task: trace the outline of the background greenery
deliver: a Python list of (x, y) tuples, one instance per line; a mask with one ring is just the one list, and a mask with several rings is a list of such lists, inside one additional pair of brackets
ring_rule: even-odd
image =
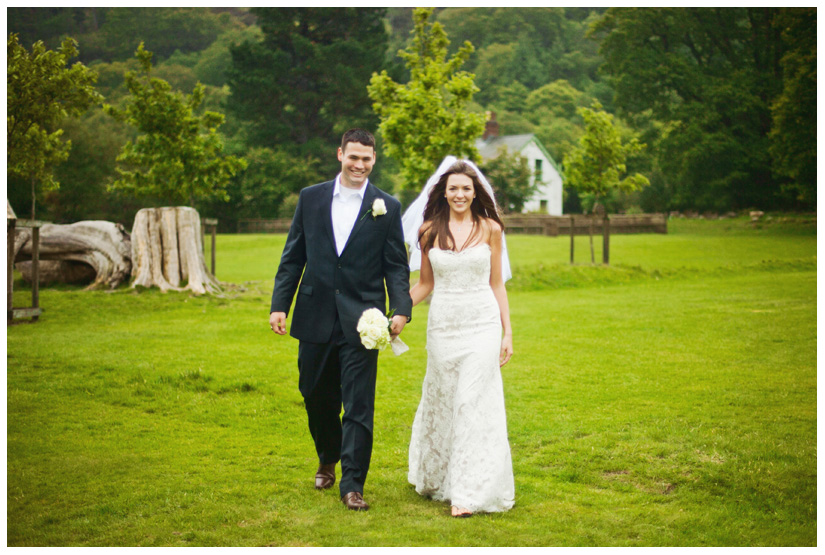
[[(425, 368), (426, 304), (417, 309), (403, 336), (412, 349), (399, 358), (382, 352), (377, 390), (375, 449), (366, 495), (373, 508), (366, 514), (348, 512), (334, 490), (319, 493), (311, 487), (316, 461), (297, 384), (296, 341), (273, 336), (266, 323), (271, 285), (285, 235), (219, 235), (217, 276), (234, 284), (222, 298), (122, 288), (112, 292), (87, 292), (68, 286), (41, 289), (42, 320), (7, 328), (7, 532), (9, 545), (82, 545), (473, 546), (624, 545), (745, 546), (816, 545), (816, 220), (774, 214), (756, 227), (744, 218), (715, 221), (670, 220), (668, 235), (621, 235), (611, 238), (611, 267), (568, 264), (568, 237), (508, 236), (515, 278), (508, 282), (516, 355), (502, 370), (516, 483), (516, 506), (507, 513), (451, 519), (448, 506), (421, 498), (406, 481), (407, 445)], [(25, 305), (29, 293), (17, 276), (14, 304)], [(586, 237), (581, 237), (576, 251), (585, 254)]]
[[(616, 117), (626, 139), (637, 136), (649, 147), (628, 161), (628, 171), (649, 176), (651, 187), (613, 199), (617, 211), (814, 210), (816, 198), (816, 8), (438, 8), (434, 14), (451, 39), (450, 54), (468, 39), (476, 49), (464, 68), (475, 73), (478, 89), (471, 112), (496, 111), (502, 134), (535, 133), (559, 164), (581, 136), (583, 124), (576, 110), (597, 100)], [(334, 150), (342, 132), (350, 126), (378, 127), (366, 91), (371, 74), (384, 70), (398, 83), (410, 78), (396, 52), (409, 44), (413, 8), (95, 8), (8, 8), (8, 27), (28, 49), (38, 39), (54, 50), (66, 35), (79, 41), (80, 60), (99, 74), (98, 89), (110, 104), (118, 105), (127, 94), (123, 73), (137, 67), (133, 55), (141, 40), (156, 57), (156, 75), (188, 95), (199, 80), (207, 89), (202, 109), (226, 113), (226, 122), (220, 129), (229, 154), (247, 157), (251, 164), (228, 184), (229, 201), (200, 201), (196, 207), (205, 217), (218, 217), (224, 231), (234, 231), (238, 218), (290, 216), (296, 191), (335, 172)], [(64, 223), (88, 218), (113, 220), (130, 227), (139, 204), (105, 188), (115, 177), (115, 155), (134, 132), (95, 109), (61, 124), (72, 143), (71, 157), (56, 171), (61, 190), (41, 192), (42, 218)], [(389, 190), (397, 187), (399, 162), (383, 156), (380, 141), (375, 180)], [(18, 214), (29, 212), (29, 183), (9, 178), (9, 199)], [(578, 212), (581, 208), (576, 192), (568, 190), (564, 212)]]

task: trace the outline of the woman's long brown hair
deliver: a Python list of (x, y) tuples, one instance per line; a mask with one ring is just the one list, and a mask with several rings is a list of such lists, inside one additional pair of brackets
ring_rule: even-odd
[(431, 222), (429, 228), (418, 237), (422, 252), (428, 252), (434, 245), (438, 237), (438, 248), (444, 250), (454, 250), (458, 248), (449, 228), (450, 208), (445, 196), (448, 177), (455, 174), (462, 174), (470, 177), (473, 183), (475, 195), (470, 207), (473, 221), (473, 230), (465, 245), (471, 245), (473, 241), (481, 232), (479, 223), (482, 218), (488, 218), (497, 222), (504, 230), (504, 224), (498, 212), (494, 201), (481, 183), (477, 174), (470, 165), (463, 161), (459, 160), (452, 165), (439, 179), (430, 193), (423, 217), (425, 223)]

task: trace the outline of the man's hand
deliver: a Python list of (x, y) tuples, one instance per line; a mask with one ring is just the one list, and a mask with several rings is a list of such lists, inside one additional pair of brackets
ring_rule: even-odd
[(398, 336), (402, 331), (407, 322), (407, 316), (401, 315), (393, 315), (391, 323), (390, 332), (391, 340)]
[(286, 314), (283, 312), (272, 312), (270, 315), (270, 320), (269, 320), (271, 329), (276, 333), (280, 335), (286, 335)]

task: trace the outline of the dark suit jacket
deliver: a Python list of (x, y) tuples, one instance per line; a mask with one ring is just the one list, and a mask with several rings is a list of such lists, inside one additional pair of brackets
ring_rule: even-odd
[[(331, 208), (334, 180), (305, 188), (301, 192), (276, 276), (270, 311), (288, 313), (297, 287), (298, 290), (289, 334), (300, 340), (315, 343), (330, 342), (336, 312), (347, 341), (353, 345), (361, 345), (356, 323), (365, 309), (376, 307), (387, 313), (385, 289), (389, 297), (389, 308), (399, 315), (411, 317), (412, 303), (409, 292), (409, 269), (401, 222), (401, 205), (396, 199), (369, 183), (367, 187), (359, 214), (342, 254), (338, 256), (332, 227)], [(377, 198), (384, 200), (388, 213), (377, 217), (368, 212)]]

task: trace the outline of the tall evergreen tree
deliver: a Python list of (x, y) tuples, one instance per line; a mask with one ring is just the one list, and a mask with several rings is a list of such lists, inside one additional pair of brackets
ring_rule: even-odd
[(248, 41), (231, 49), (232, 65), (228, 72), (228, 83), (232, 92), (227, 106), (240, 118), (249, 123), (249, 142), (253, 145), (283, 150), (300, 155), (314, 155), (324, 162), (335, 159), (328, 151), (334, 148), (343, 132), (352, 127), (373, 127), (377, 122), (372, 112), (366, 88), (372, 73), (380, 70), (384, 62), (388, 39), (383, 20), (385, 8), (304, 8), (255, 8), (251, 11), (256, 15), (264, 36), (259, 42)]

